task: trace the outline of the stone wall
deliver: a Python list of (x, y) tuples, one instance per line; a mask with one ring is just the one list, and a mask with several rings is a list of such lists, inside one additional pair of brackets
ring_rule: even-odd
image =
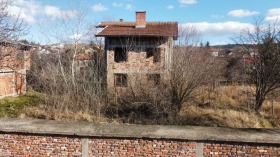
[[(167, 38), (147, 38), (142, 37), (142, 38), (106, 38), (107, 68), (107, 84), (109, 90), (118, 90), (115, 86), (115, 79), (114, 74), (127, 74), (130, 82), (136, 82), (135, 79), (138, 74), (141, 78), (145, 78), (147, 74), (160, 74), (162, 79), (169, 78), (170, 69), (171, 65), (171, 60), (173, 41), (173, 37)], [(127, 49), (127, 61), (116, 62), (114, 57), (115, 51), (114, 51), (116, 47), (121, 47)], [(148, 58), (147, 55), (146, 48), (158, 48), (160, 52), (159, 62), (154, 62), (154, 56)]]
[(193, 157), (197, 156), (214, 157), (232, 156), (251, 157), (261, 156), (266, 157), (280, 157), (280, 130), (254, 129), (240, 129), (218, 128), (202, 127), (180, 126), (171, 126), (145, 125), (111, 124), (108, 123), (100, 124), (81, 122), (69, 122), (41, 120), (0, 119), (0, 156), (17, 156), (21, 157), (28, 156), (79, 156), (83, 157), (102, 156), (188, 156)]
[(1, 51), (0, 58), (0, 69), (3, 70), (12, 70), (19, 71), (24, 69), (29, 70), (30, 68), (30, 49), (32, 48), (27, 49), (23, 49), (19, 46), (15, 45), (6, 45), (4, 46), (0, 44), (0, 53)]

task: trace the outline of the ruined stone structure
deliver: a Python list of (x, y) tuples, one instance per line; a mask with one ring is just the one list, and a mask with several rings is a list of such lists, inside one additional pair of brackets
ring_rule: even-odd
[(109, 90), (120, 91), (124, 90), (129, 86), (134, 87), (136, 83), (146, 82), (148, 81), (155, 85), (160, 83), (160, 81), (169, 77), (172, 58), (173, 44), (173, 40), (176, 40), (178, 36), (178, 22), (146, 22), (146, 11), (136, 12), (136, 22), (126, 22), (122, 19), (118, 22), (102, 22), (96, 27), (103, 28), (103, 30), (95, 36), (100, 37), (105, 37), (105, 43), (107, 78), (107, 85)]
[(26, 92), (26, 73), (30, 68), (30, 54), (31, 46), (26, 45), (17, 43), (7, 42), (4, 42), (0, 43), (0, 98), (2, 98), (8, 96), (16, 96), (20, 94), (25, 94)]

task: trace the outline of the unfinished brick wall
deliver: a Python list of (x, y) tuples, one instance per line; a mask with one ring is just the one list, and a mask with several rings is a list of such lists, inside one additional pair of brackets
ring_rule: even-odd
[[(115, 86), (115, 81), (114, 74), (127, 74), (130, 82), (135, 82), (136, 75), (142, 75), (142, 78), (146, 77), (147, 74), (160, 74), (162, 79), (168, 78), (170, 73), (172, 48), (173, 38), (150, 38), (130, 39), (110, 38), (106, 39), (107, 65), (107, 82), (109, 90), (119, 90)], [(115, 47), (124, 47), (128, 49), (127, 54), (127, 61), (116, 62), (114, 57), (115, 53)], [(154, 56), (148, 58), (147, 55), (146, 48), (158, 48), (160, 52), (160, 57), (159, 62), (154, 62)]]
[(7, 44), (8, 43), (4, 44), (2, 42), (2, 45), (0, 45), (0, 98), (7, 96), (16, 96), (20, 94), (25, 94), (26, 92), (26, 71), (30, 69), (31, 64), (30, 57), (30, 49), (26, 49), (28, 48), (21, 45)]
[(18, 71), (5, 71), (1, 72), (0, 70), (0, 98), (2, 98), (8, 96), (16, 96), (20, 94), (25, 94), (26, 92), (26, 74), (17, 72)]
[(13, 95), (15, 92), (15, 76), (14, 72), (9, 72), (11, 73), (0, 73), (0, 98), (6, 96), (13, 96)]
[(30, 69), (30, 51), (25, 50), (21, 49), (21, 47), (11, 45), (5, 46), (1, 46), (0, 44), (0, 53), (1, 51), (0, 58), (0, 69), (10, 69), (15, 70)]

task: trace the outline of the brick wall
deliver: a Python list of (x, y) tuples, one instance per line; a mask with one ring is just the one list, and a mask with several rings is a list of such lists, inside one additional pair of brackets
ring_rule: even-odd
[[(13, 156), (56, 156), (82, 156), (82, 154), (90, 156), (179, 156), (185, 156), (196, 157), (196, 142), (191, 142), (173, 141), (167, 140), (135, 139), (117, 139), (91, 138), (87, 139), (87, 142), (82, 142), (82, 138), (71, 137), (55, 136), (41, 136), (35, 135), (13, 134), (0, 134), (0, 156), (6, 156), (4, 157)], [(83, 153), (82, 151), (82, 147), (84, 147)], [(86, 145), (87, 149), (84, 149)]]
[(271, 157), (279, 157), (280, 155), (280, 146), (274, 146), (264, 145), (245, 144), (239, 143), (229, 144), (225, 144), (222, 142), (220, 143), (208, 143), (204, 144), (204, 148), (203, 153), (205, 157), (220, 156), (242, 156), (252, 157), (261, 156), (266, 157), (264, 156)]
[(26, 47), (22, 47), (22, 45), (5, 44), (3, 45), (4, 44), (0, 45), (0, 98), (8, 96), (16, 96), (20, 94), (25, 94), (26, 92), (26, 70), (30, 70), (30, 49), (28, 50), (27, 51)]
[(45, 156), (55, 156), (59, 157), (74, 156), (88, 157), (99, 156), (164, 156), (215, 157), (280, 157), (280, 130), (250, 129), (242, 130), (238, 129), (199, 127), (160, 126), (154, 126), (111, 124), (99, 124), (80, 122), (63, 122), (43, 120), (0, 119), (0, 156), (6, 157)]
[(141, 139), (89, 139), (89, 156), (145, 156), (186, 156), (195, 157), (196, 155), (196, 143), (192, 142), (173, 141), (167, 140), (163, 140)]
[(14, 80), (15, 75), (14, 72), (9, 72), (11, 73), (0, 73), (0, 98), (6, 96), (13, 96), (13, 95), (15, 92), (15, 78)]
[(140, 11), (142, 12), (136, 12), (136, 28), (139, 27), (146, 27), (146, 12), (144, 11)]
[(8, 96), (16, 96), (20, 94), (25, 94), (26, 92), (26, 74), (17, 72), (18, 71), (0, 71), (0, 98), (2, 98)]
[[(184, 156), (193, 157), (197, 156), (212, 157), (236, 156), (245, 157), (254, 157), (258, 156), (269, 157), (280, 157), (280, 146), (278, 145), (257, 144), (239, 143), (224, 143), (224, 141), (212, 143), (204, 143), (193, 141), (158, 139), (146, 139), (116, 138), (118, 139), (110, 138), (90, 138), (70, 136), (44, 135), (16, 134), (2, 134), (0, 136), (0, 156), (6, 157), (11, 156), (16, 156), (20, 157), (29, 156), (57, 156), (61, 157), (66, 156), (140, 156)], [(197, 147), (198, 143), (202, 145), (201, 149)]]
[(21, 157), (28, 156), (81, 156), (82, 152), (82, 146), (81, 139), (79, 138), (64, 137), (54, 136), (40, 136), (34, 135), (12, 134), (0, 134), (0, 156), (6, 157), (11, 156), (11, 157), (16, 156), (18, 157), (23, 156)]

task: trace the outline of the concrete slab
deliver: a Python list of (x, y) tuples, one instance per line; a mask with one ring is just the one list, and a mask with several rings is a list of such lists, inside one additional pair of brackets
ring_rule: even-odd
[(32, 119), (22, 119), (4, 118), (0, 120), (0, 132), (5, 133), (16, 133), (39, 134), (43, 135), (48, 134), (61, 135), (72, 136), (95, 137), (118, 138), (140, 138), (163, 139), (192, 140), (190, 141), (214, 141), (235, 142), (258, 143), (276, 144), (280, 144), (280, 129), (235, 129), (231, 128), (211, 127), (183, 126), (172, 126), (150, 125), (115, 124), (109, 123), (93, 123), (83, 122), (61, 121), (48, 120)]

